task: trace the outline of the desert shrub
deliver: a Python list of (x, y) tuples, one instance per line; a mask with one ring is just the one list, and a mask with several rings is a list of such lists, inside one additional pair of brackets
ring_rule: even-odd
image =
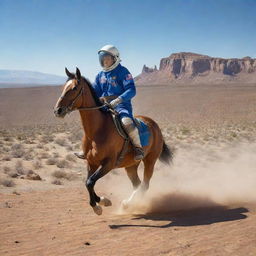
[(14, 144), (14, 146), (13, 144), (11, 148), (12, 152), (12, 156), (15, 158), (22, 158), (20, 157), (24, 156), (25, 152), (25, 150), (22, 144)]
[(35, 144), (35, 143), (32, 139), (28, 138), (25, 140), (24, 139), (24, 143), (27, 144)]
[(14, 141), (13, 137), (7, 136), (3, 138), (4, 141), (13, 142)]
[(74, 149), (80, 149), (81, 147), (81, 143), (78, 143), (74, 145)]
[(58, 158), (59, 157), (59, 153), (58, 152), (54, 152), (53, 155), (54, 158)]
[(23, 157), (25, 160), (29, 161), (33, 159), (34, 158), (34, 154), (32, 149), (27, 149), (29, 150), (25, 151), (25, 153)]
[(49, 153), (45, 152), (42, 152), (39, 157), (41, 159), (46, 159), (50, 157)]
[(76, 160), (76, 157), (72, 154), (67, 154), (66, 156), (66, 160), (73, 162), (77, 161)]
[(183, 135), (187, 135), (191, 133), (190, 129), (187, 127), (183, 126), (183, 128), (182, 126), (180, 130)]
[(62, 182), (60, 180), (56, 179), (55, 179), (50, 183), (57, 185), (62, 185)]
[(5, 161), (10, 161), (11, 159), (12, 158), (8, 155), (6, 155), (2, 157), (2, 160)]
[(12, 178), (16, 178), (20, 176), (15, 170), (11, 170), (8, 174), (8, 176)]
[(71, 145), (67, 145), (66, 148), (68, 151), (72, 151), (73, 149), (73, 147)]
[(66, 172), (62, 170), (57, 170), (53, 172), (52, 175), (54, 177), (58, 179), (61, 179), (72, 180), (76, 178), (76, 175), (75, 174)]
[(11, 168), (7, 166), (4, 166), (3, 168), (5, 175), (6, 173), (9, 177), (14, 178), (18, 177), (19, 175), (16, 171)]
[(69, 162), (63, 159), (64, 160), (61, 160), (57, 161), (57, 167), (61, 168), (65, 168), (70, 167), (70, 166)]
[(26, 171), (21, 160), (18, 160), (15, 165), (15, 169), (18, 174), (21, 175), (27, 174), (26, 173)]
[(66, 172), (59, 170), (57, 170), (53, 172), (52, 175), (54, 177), (59, 179), (67, 177), (66, 176)]
[(11, 170), (11, 168), (7, 166), (4, 166), (3, 169), (4, 173), (8, 174)]
[(47, 158), (46, 163), (48, 165), (55, 165), (57, 163), (57, 159), (53, 157), (52, 157), (48, 159)]
[(7, 179), (3, 178), (5, 179), (0, 179), (0, 184), (6, 187), (11, 187), (15, 186), (15, 184), (12, 180), (8, 179)]
[(37, 147), (38, 149), (42, 149), (44, 147), (40, 142), (38, 145), (37, 143)]
[(16, 172), (18, 171), (14, 170), (8, 166), (4, 166), (3, 169), (4, 169), (4, 173), (8, 175), (9, 177), (13, 178), (17, 178), (20, 174)]
[(67, 144), (66, 139), (62, 138), (57, 138), (56, 140), (55, 138), (55, 143), (61, 146), (65, 146)]
[(49, 151), (50, 150), (49, 147), (44, 146), (43, 149), (45, 151)]
[(81, 141), (82, 137), (83, 137), (83, 133), (81, 129), (77, 130), (77, 128), (75, 131), (74, 129), (68, 137), (68, 140), (73, 144), (79, 141)]
[(32, 163), (34, 168), (37, 169), (41, 168), (42, 166), (42, 164), (40, 160), (34, 160), (33, 163)]
[(10, 152), (10, 148), (6, 146), (5, 146), (2, 148), (3, 152)]
[(31, 170), (30, 170), (27, 172), (26, 179), (33, 180), (41, 180), (43, 179), (39, 176), (40, 175)]
[(44, 135), (40, 138), (40, 142), (45, 143), (53, 142), (54, 140), (54, 136), (50, 134), (46, 134)]

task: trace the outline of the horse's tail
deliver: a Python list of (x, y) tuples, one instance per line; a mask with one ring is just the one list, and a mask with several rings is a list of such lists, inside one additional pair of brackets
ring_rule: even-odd
[(159, 157), (159, 160), (164, 163), (166, 164), (170, 164), (171, 163), (173, 159), (173, 155), (174, 155), (172, 150), (170, 148), (165, 142), (164, 140), (163, 144), (162, 151)]

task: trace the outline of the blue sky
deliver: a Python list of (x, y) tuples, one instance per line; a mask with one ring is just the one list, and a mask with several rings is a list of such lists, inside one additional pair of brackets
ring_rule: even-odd
[(123, 65), (127, 67), (135, 77), (141, 72), (143, 64), (150, 66), (159, 65), (160, 58), (166, 57), (175, 52), (188, 51), (220, 57), (242, 57), (247, 56), (256, 57), (256, 0), (133, 0), (127, 1), (119, 0), (9, 0), (0, 0), (0, 69), (18, 69), (38, 71), (63, 75), (65, 65), (73, 72), (77, 65), (83, 74), (92, 80), (100, 69), (98, 61), (97, 50), (106, 44), (113, 44), (119, 49)]

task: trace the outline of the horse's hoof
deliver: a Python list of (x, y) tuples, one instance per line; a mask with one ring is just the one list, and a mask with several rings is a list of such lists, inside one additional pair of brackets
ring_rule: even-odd
[(97, 215), (101, 215), (102, 213), (102, 207), (98, 205), (97, 205), (93, 207), (92, 207), (94, 211)]
[(112, 202), (108, 199), (104, 197), (100, 197), (100, 200), (99, 205), (106, 206), (104, 207), (112, 206)]

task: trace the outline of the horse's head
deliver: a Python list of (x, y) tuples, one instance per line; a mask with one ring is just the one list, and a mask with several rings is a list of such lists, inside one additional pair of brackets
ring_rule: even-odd
[(57, 102), (54, 108), (54, 113), (56, 117), (60, 117), (64, 118), (66, 114), (78, 108), (82, 105), (83, 101), (84, 80), (83, 80), (79, 69), (77, 67), (76, 69), (76, 73), (70, 73), (66, 67), (65, 71), (68, 77), (67, 81), (66, 82), (63, 87), (63, 90), (60, 97)]

